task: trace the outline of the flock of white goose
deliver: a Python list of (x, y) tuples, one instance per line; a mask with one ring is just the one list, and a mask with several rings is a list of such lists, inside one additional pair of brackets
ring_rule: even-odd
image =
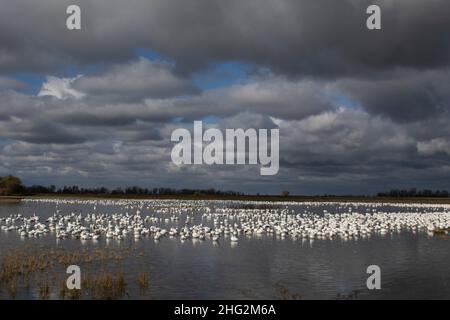
[(33, 237), (54, 236), (58, 239), (70, 238), (97, 241), (101, 239), (110, 239), (123, 240), (129, 238), (140, 239), (148, 236), (158, 241), (165, 237), (185, 241), (189, 239), (219, 241), (230, 241), (235, 244), (244, 236), (288, 238), (299, 239), (352, 239), (403, 232), (432, 232), (436, 230), (450, 230), (450, 205), (363, 203), (303, 203), (296, 207), (291, 203), (244, 202), (236, 201), (192, 201), (170, 200), (72, 200), (50, 199), (25, 199), (23, 209), (30, 208), (36, 209), (40, 206), (28, 206), (31, 202), (43, 205), (42, 211), (52, 210), (53, 214), (40, 217), (34, 212), (13, 213), (8, 216), (0, 217), (1, 230), (5, 232), (16, 232), (22, 237)]

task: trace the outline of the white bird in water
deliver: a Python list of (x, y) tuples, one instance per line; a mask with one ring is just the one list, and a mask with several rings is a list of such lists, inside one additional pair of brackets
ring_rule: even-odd
[[(390, 235), (405, 232), (433, 235), (436, 230), (450, 230), (450, 205), (444, 204), (361, 203), (317, 202), (294, 203), (290, 202), (281, 203), (263, 202), (187, 200), (99, 200), (23, 199), (24, 203), (55, 205), (55, 209), (47, 218), (41, 219), (45, 212), (18, 213), (0, 218), (1, 230), (5, 232), (15, 232), (22, 238), (36, 238), (53, 236), (57, 239), (78, 239), (83, 241), (118, 240), (134, 239), (136, 241), (151, 236), (157, 241), (166, 238), (184, 241), (191, 239), (200, 243), (204, 240), (216, 242), (222, 237), (230, 237), (231, 242), (237, 244), (241, 236), (257, 239), (268, 237), (280, 240), (293, 239), (308, 239), (311, 243), (316, 239), (339, 239), (346, 240)], [(71, 210), (75, 206), (85, 208), (86, 213)], [(111, 214), (104, 213), (103, 206), (114, 208)], [(390, 206), (390, 212), (385, 208)]]

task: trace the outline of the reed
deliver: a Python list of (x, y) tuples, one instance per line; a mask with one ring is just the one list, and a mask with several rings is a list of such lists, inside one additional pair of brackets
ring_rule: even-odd
[(113, 273), (111, 272), (102, 272), (99, 274), (89, 274), (85, 275), (82, 279), (82, 291), (88, 295), (95, 299), (100, 299), (105, 300), (112, 299), (116, 299), (120, 298), (124, 296), (126, 292), (126, 283), (124, 275), (122, 272)]
[[(56, 248), (47, 249), (39, 248), (14, 249), (9, 252), (0, 259), (0, 283), (4, 285), (13, 300), (20, 290), (26, 288), (37, 291), (39, 299), (49, 299), (53, 294), (60, 299), (79, 299), (83, 298), (106, 299), (119, 299), (127, 295), (127, 282), (123, 272), (108, 270), (110, 263), (115, 264), (129, 256), (132, 251), (120, 250), (98, 249), (92, 250), (80, 249), (72, 251)], [(81, 290), (71, 290), (67, 289), (65, 268), (70, 264), (82, 265)], [(145, 290), (148, 286), (148, 273), (142, 272), (138, 274), (138, 287)], [(95, 272), (89, 271), (91, 269), (96, 270)]]
[(10, 281), (7, 287), (10, 295), (11, 299), (15, 299), (17, 294), (17, 281), (18, 280), (14, 279)]
[(146, 291), (148, 288), (149, 284), (149, 280), (148, 273), (144, 272), (140, 272), (138, 275), (138, 284), (141, 291)]
[(280, 282), (278, 282), (273, 285), (273, 286), (278, 297), (283, 300), (298, 300), (302, 299), (302, 296), (300, 294), (296, 293), (292, 293), (287, 286)]
[(121, 272), (120, 272), (116, 275), (115, 282), (115, 286), (116, 292), (118, 296), (122, 296), (125, 294), (126, 284), (124, 276), (125, 275)]
[(67, 286), (66, 281), (64, 280), (62, 281), (61, 282), (59, 288), (59, 298), (63, 300), (64, 300), (66, 296)]
[(42, 281), (39, 287), (39, 298), (43, 300), (49, 299), (50, 295), (50, 287), (47, 281)]
[(68, 290), (68, 295), (69, 299), (74, 300), (79, 300), (81, 297), (81, 290), (73, 289), (75, 290)]
[(348, 293), (338, 293), (336, 297), (337, 300), (353, 300), (358, 299), (359, 290), (354, 290)]

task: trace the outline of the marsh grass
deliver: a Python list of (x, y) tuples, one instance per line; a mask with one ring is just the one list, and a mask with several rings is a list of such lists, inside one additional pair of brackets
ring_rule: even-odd
[(23, 249), (20, 250), (16, 249), (4, 256), (1, 262), (0, 269), (0, 281), (8, 281), (15, 278), (29, 278), (33, 273), (41, 272), (57, 265), (61, 265), (66, 266), (74, 264), (87, 264), (96, 262), (113, 261), (119, 261), (125, 259), (127, 255), (126, 251), (117, 252), (104, 249), (102, 250), (98, 249), (89, 251), (85, 250), (67, 251), (60, 249), (55, 249), (39, 250), (39, 251)]
[[(20, 290), (31, 290), (37, 293), (38, 299), (49, 299), (53, 297), (61, 299), (80, 299), (84, 298), (103, 299), (120, 299), (128, 295), (126, 278), (124, 272), (120, 271), (120, 263), (131, 255), (132, 250), (123, 250), (95, 249), (91, 250), (81, 249), (70, 251), (63, 249), (27, 248), (12, 250), (2, 257), (0, 261), (0, 286), (6, 289), (11, 299), (15, 299)], [(82, 270), (81, 277), (81, 290), (69, 290), (66, 285), (67, 275), (64, 268), (74, 264), (80, 266)], [(137, 281), (140, 288), (148, 288), (148, 274), (141, 271), (138, 275)]]
[(348, 293), (338, 293), (336, 297), (337, 300), (353, 300), (358, 299), (359, 290), (354, 290)]
[(59, 291), (59, 299), (64, 300), (66, 296), (68, 290), (67, 287), (66, 280), (64, 280), (60, 282)]
[(300, 294), (296, 293), (292, 293), (286, 285), (279, 281), (273, 285), (278, 298), (282, 300), (298, 300), (302, 299), (302, 296)]
[(81, 290), (69, 290), (69, 299), (74, 300), (79, 300), (81, 297)]
[(48, 281), (46, 280), (45, 280), (41, 282), (39, 286), (39, 299), (45, 300), (50, 298), (50, 286)]
[(15, 279), (12, 280), (11, 279), (7, 285), (7, 286), (11, 299), (15, 299), (17, 294), (17, 280)]
[(125, 295), (126, 291), (126, 283), (124, 275), (122, 272), (102, 272), (98, 274), (88, 274), (82, 277), (81, 292), (92, 298), (97, 299), (117, 299), (121, 298)]
[(138, 284), (141, 291), (141, 292), (145, 292), (148, 289), (149, 285), (149, 277), (147, 272), (140, 272), (138, 276)]

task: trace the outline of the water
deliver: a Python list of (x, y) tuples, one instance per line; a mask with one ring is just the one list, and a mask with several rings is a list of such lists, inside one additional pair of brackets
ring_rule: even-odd
[[(127, 280), (127, 298), (146, 299), (270, 299), (291, 298), (314, 299), (333, 299), (349, 297), (360, 299), (450, 299), (450, 252), (447, 237), (432, 236), (422, 231), (415, 232), (405, 231), (354, 239), (296, 239), (266, 234), (261, 236), (239, 235), (239, 241), (236, 245), (226, 237), (222, 237), (217, 244), (210, 240), (189, 239), (183, 242), (178, 238), (163, 237), (159, 242), (148, 236), (137, 240), (130, 236), (121, 241), (102, 238), (98, 241), (73, 239), (56, 240), (54, 232), (36, 238), (30, 237), (22, 238), (18, 233), (0, 230), (0, 258), (14, 248), (63, 248), (68, 250), (106, 248), (131, 252), (130, 256), (113, 268), (123, 271)], [(180, 220), (167, 223), (160, 221), (154, 224), (167, 228), (171, 226), (184, 226), (185, 215), (194, 216), (193, 224), (202, 222), (201, 214), (208, 208), (214, 213), (221, 208), (233, 207), (251, 210), (251, 208), (289, 210), (289, 214), (312, 213), (323, 215), (325, 209), (329, 213), (348, 212), (349, 206), (354, 211), (365, 213), (374, 210), (386, 212), (448, 212), (449, 206), (349, 204), (265, 204), (224, 201), (165, 201), (131, 202), (92, 201), (75, 203), (35, 202), (24, 202), (0, 205), (0, 218), (19, 213), (27, 217), (37, 213), (42, 222), (58, 210), (63, 214), (77, 213), (134, 214), (139, 208), (142, 216), (168, 217), (163, 209), (190, 205), (190, 211), (181, 213)], [(368, 290), (366, 286), (366, 267), (375, 264), (381, 267), (381, 290)], [(135, 274), (143, 271), (148, 272), (150, 280), (149, 290), (144, 293), (139, 292)], [(36, 290), (30, 289), (19, 291), (17, 298), (37, 298)], [(10, 298), (3, 284), (0, 290), (0, 299)], [(50, 298), (58, 298), (53, 293)], [(60, 270), (63, 277), (64, 270)]]

